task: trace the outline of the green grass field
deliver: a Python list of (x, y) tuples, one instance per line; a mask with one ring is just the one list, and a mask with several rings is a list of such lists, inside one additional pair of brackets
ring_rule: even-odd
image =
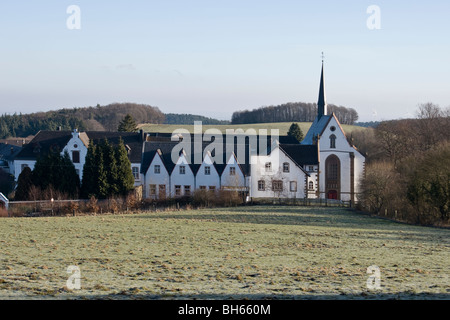
[[(257, 206), (228, 209), (211, 209), (98, 216), (35, 218), (5, 218), (0, 220), (0, 299), (171, 299), (175, 298), (198, 299), (271, 299), (448, 299), (450, 295), (450, 234), (449, 230), (406, 225), (371, 217), (344, 208), (324, 208)], [(65, 287), (68, 277), (67, 268), (71, 265), (79, 266), (81, 274), (81, 290), (70, 291)], [(377, 265), (381, 273), (381, 289), (372, 291), (367, 288), (367, 267)]]
[[(256, 124), (234, 125), (206, 125), (202, 126), (204, 131), (211, 129), (217, 129), (226, 134), (226, 129), (232, 129), (236, 130), (241, 129), (245, 131), (249, 129), (254, 129), (258, 133), (260, 129), (267, 129), (269, 134), (271, 129), (279, 129), (279, 135), (286, 135), (292, 122), (285, 122), (281, 123), (270, 123)], [(146, 124), (138, 126), (146, 132), (150, 132), (171, 133), (178, 129), (185, 129), (192, 133), (194, 132), (194, 125), (188, 125)], [(343, 128), (346, 134), (349, 134), (355, 130), (366, 130), (366, 128), (356, 126), (346, 125), (342, 125)], [(305, 136), (312, 123), (298, 123)]]

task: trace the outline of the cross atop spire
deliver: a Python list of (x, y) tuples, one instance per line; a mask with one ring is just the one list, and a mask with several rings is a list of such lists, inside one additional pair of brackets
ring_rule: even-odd
[(324, 79), (324, 56), (322, 51), (322, 69), (321, 76), (319, 93), (318, 106), (318, 116), (319, 118), (324, 115), (327, 115), (327, 106), (325, 90)]
[(323, 51), (321, 56), (322, 58), (322, 63), (324, 63), (324, 57), (325, 59), (324, 53)]

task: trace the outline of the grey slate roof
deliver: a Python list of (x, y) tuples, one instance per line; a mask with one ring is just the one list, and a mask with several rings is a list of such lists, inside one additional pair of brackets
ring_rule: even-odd
[(301, 144), (304, 145), (310, 145), (315, 144), (315, 140), (318, 136), (320, 137), (326, 127), (333, 116), (334, 115), (324, 115), (320, 117), (318, 115), (314, 121)]
[(280, 144), (279, 146), (296, 164), (300, 166), (311, 165), (315, 165), (319, 164), (319, 151), (317, 145), (311, 145), (289, 144)]
[[(33, 139), (32, 141), (23, 147), (16, 157), (19, 160), (37, 160), (38, 156), (53, 152), (60, 153), (68, 143), (72, 137), (72, 131), (40, 131)], [(121, 137), (124, 143), (130, 147), (129, 158), (132, 163), (141, 163), (142, 147), (142, 133), (114, 132), (109, 132), (87, 131), (86, 134), (89, 139), (94, 141), (94, 143), (98, 143), (106, 138), (111, 144), (116, 145), (119, 143)]]
[(22, 149), (22, 147), (17, 146), (9, 144), (1, 143), (0, 144), (0, 160), (10, 161), (14, 159)]
[(39, 131), (33, 139), (28, 144), (24, 146), (17, 156), (15, 160), (36, 160), (39, 156), (43, 154), (47, 154), (51, 152), (61, 152), (66, 145), (72, 137), (72, 133), (69, 131)]

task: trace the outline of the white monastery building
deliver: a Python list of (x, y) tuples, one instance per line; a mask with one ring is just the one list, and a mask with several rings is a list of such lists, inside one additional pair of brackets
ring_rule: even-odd
[[(135, 178), (135, 187), (142, 187), (143, 198), (154, 199), (163, 199), (190, 196), (197, 190), (206, 190), (214, 192), (220, 189), (237, 191), (249, 199), (255, 200), (262, 199), (329, 199), (356, 202), (360, 191), (359, 182), (364, 174), (365, 158), (348, 140), (343, 129), (335, 115), (327, 113), (327, 108), (324, 79), (324, 67), (322, 63), (317, 116), (301, 144), (287, 136), (281, 136), (277, 134), (252, 136), (240, 133), (230, 140), (223, 136), (215, 136), (215, 142), (211, 142), (211, 134), (205, 135), (196, 133), (192, 142), (190, 134), (135, 133), (114, 132), (40, 131), (31, 142), (24, 146), (14, 159), (13, 170), (16, 180), (25, 167), (33, 169), (38, 157), (49, 152), (68, 153), (81, 180), (86, 156), (90, 141), (97, 143), (105, 139), (114, 145), (122, 141), (127, 149), (132, 171)], [(216, 141), (233, 141), (232, 146), (218, 143)]]

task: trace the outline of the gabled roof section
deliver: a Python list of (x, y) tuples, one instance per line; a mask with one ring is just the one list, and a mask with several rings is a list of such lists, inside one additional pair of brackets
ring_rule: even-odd
[(22, 149), (23, 148), (15, 145), (0, 143), (0, 160), (4, 160), (9, 161), (16, 159), (15, 158), (19, 153)]
[(320, 137), (330, 121), (333, 116), (333, 114), (331, 115), (324, 115), (320, 117), (316, 117), (316, 118), (307, 133), (304, 139), (301, 143), (303, 145), (311, 145), (316, 144), (317, 140), (317, 137), (321, 138)]
[(39, 131), (32, 141), (23, 147), (16, 157), (17, 160), (36, 160), (40, 156), (45, 155), (51, 153), (60, 153), (68, 143), (72, 137), (72, 131)]
[(285, 151), (279, 143), (277, 147), (278, 148), (274, 148), (273, 147), (272, 152), (276, 150), (277, 149), (282, 152), (289, 158), (293, 161), (296, 166), (306, 174), (304, 175), (310, 176), (310, 174), (304, 169), (302, 165), (297, 162), (286, 150)]
[(294, 161), (297, 165), (302, 167), (306, 165), (315, 165), (319, 164), (319, 152), (318, 145), (310, 145), (288, 144), (280, 144), (280, 148)]
[(245, 176), (249, 175), (250, 173), (246, 171), (243, 167), (239, 162), (234, 152), (232, 154), (226, 162), (220, 167), (221, 171), (220, 170), (219, 174), (221, 177), (223, 173), (228, 165), (232, 165), (230, 163), (231, 158), (235, 160), (232, 162), (236, 163), (240, 170), (243, 174)]
[(178, 143), (172, 142), (166, 142), (153, 141), (149, 142), (144, 142), (141, 167), (141, 173), (146, 173), (152, 162), (157, 152), (160, 152), (161, 159), (170, 175), (172, 171), (174, 166), (175, 166), (171, 158), (171, 153), (173, 148)]

